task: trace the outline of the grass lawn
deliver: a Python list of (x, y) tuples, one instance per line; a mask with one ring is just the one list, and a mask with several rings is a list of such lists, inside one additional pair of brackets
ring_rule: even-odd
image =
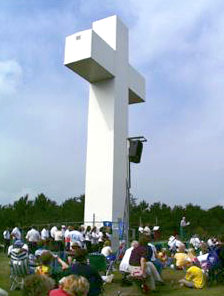
[[(208, 296), (224, 296), (224, 286), (219, 286), (207, 287), (201, 290), (197, 290), (186, 288), (179, 288), (177, 281), (185, 275), (182, 271), (176, 271), (168, 269), (164, 270), (162, 275), (165, 281), (165, 286), (158, 286), (158, 293), (150, 293), (156, 295), (163, 296), (167, 295), (176, 296), (187, 296), (191, 295)], [(120, 291), (122, 296), (126, 295), (127, 296), (134, 296), (141, 295), (140, 291), (138, 290), (137, 286), (133, 285), (129, 287), (121, 287), (120, 283), (121, 281), (121, 277), (119, 273), (115, 271), (115, 277), (113, 283), (105, 285), (105, 295), (109, 296), (113, 296), (117, 295), (117, 292)], [(9, 269), (8, 258), (0, 252), (0, 287), (8, 291), (9, 291)], [(9, 293), (9, 295), (16, 296), (21, 296), (21, 291), (14, 291)]]

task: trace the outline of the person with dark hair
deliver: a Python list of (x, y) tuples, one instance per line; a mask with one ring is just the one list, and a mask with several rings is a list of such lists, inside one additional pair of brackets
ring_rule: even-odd
[(91, 251), (91, 237), (92, 239), (91, 232), (91, 226), (87, 226), (87, 227), (84, 234), (84, 242), (86, 246), (88, 252), (90, 253)]
[(39, 242), (41, 238), (40, 234), (38, 230), (37, 231), (33, 225), (30, 230), (27, 232), (26, 239), (28, 242), (28, 244), (30, 252), (34, 254), (37, 248), (37, 243)]
[(27, 296), (47, 296), (49, 292), (49, 291), (53, 289), (55, 284), (54, 280), (49, 277), (42, 275), (35, 274), (27, 276), (24, 280), (24, 284), (22, 292), (22, 295)]
[(148, 247), (149, 237), (144, 235), (139, 239), (139, 245), (135, 248), (132, 250), (131, 255), (129, 261), (129, 270), (133, 276), (138, 275), (136, 276), (140, 276), (143, 278), (148, 278), (151, 290), (155, 290), (156, 289), (155, 282), (157, 281), (161, 283), (163, 283), (163, 281), (155, 267), (153, 263), (149, 261), (148, 260)]
[(60, 257), (54, 255), (49, 251), (43, 251), (39, 259), (40, 263), (40, 265), (36, 267), (35, 272), (36, 273), (42, 275), (47, 275), (51, 276), (55, 273), (57, 273), (52, 266), (53, 261), (56, 259), (59, 264), (60, 265), (61, 265), (62, 270), (64, 270), (68, 268), (68, 264), (63, 261)]
[(99, 234), (96, 226), (94, 226), (91, 231), (91, 242), (92, 250), (90, 251), (95, 252), (98, 250), (98, 246)]
[(106, 232), (105, 227), (101, 227), (99, 232), (98, 247), (99, 249), (98, 250), (100, 253), (102, 249), (105, 242), (106, 241), (110, 238), (109, 237), (107, 233)]
[(87, 251), (83, 249), (77, 250), (75, 256), (76, 262), (71, 266), (71, 270), (72, 274), (73, 274), (85, 277), (89, 282), (90, 284), (90, 288), (88, 294), (88, 296), (96, 296), (100, 294), (102, 290), (103, 281), (100, 275), (97, 270), (90, 265), (87, 264)]

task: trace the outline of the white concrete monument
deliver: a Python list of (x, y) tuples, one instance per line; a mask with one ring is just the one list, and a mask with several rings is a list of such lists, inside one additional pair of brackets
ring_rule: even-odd
[(69, 68), (90, 82), (89, 105), (87, 151), (86, 178), (85, 201), (85, 210), (84, 219), (87, 224), (92, 222), (94, 216), (96, 222), (107, 221), (117, 222), (119, 219), (123, 219), (127, 191), (128, 161), (127, 139), (128, 135), (128, 104), (143, 102), (145, 99), (145, 79), (128, 63), (128, 30), (117, 16), (113, 16), (92, 23), (92, 29), (87, 30), (76, 33), (67, 37), (65, 45), (65, 55), (64, 64)]

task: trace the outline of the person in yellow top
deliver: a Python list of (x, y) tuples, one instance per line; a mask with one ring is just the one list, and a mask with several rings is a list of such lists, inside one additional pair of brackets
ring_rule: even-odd
[(64, 269), (68, 268), (68, 265), (56, 255), (54, 255), (49, 251), (44, 251), (41, 255), (39, 259), (40, 264), (36, 267), (35, 272), (37, 274), (41, 275), (45, 275), (50, 276), (51, 272), (52, 272), (51, 268), (51, 264), (55, 258), (61, 266), (63, 270)]
[(196, 265), (200, 262), (196, 262), (194, 261), (192, 266), (187, 269), (186, 275), (184, 279), (179, 280), (180, 286), (187, 286), (185, 287), (200, 289), (204, 287), (205, 285), (205, 277), (203, 272), (201, 268), (197, 266)]
[(174, 255), (175, 263), (177, 269), (181, 269), (181, 270), (188, 266), (189, 266), (189, 260), (190, 262), (188, 255), (184, 252), (185, 250), (185, 245), (181, 245), (183, 246), (179, 247), (179, 251)]

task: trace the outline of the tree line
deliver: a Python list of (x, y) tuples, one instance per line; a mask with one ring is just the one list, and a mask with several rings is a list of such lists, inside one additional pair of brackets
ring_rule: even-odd
[[(143, 200), (139, 202), (136, 198), (131, 197), (130, 202), (130, 228), (138, 228), (140, 225), (159, 226), (164, 237), (179, 232), (179, 224), (182, 217), (185, 216), (190, 223), (188, 230), (192, 234), (196, 233), (203, 237), (214, 235), (224, 234), (224, 209), (222, 206), (218, 205), (209, 209), (203, 209), (199, 206), (190, 203), (185, 206), (176, 205), (172, 207), (160, 202), (156, 202), (151, 204)], [(42, 193), (37, 196), (34, 200), (29, 199), (28, 194), (11, 204), (0, 206), (0, 227), (1, 233), (7, 227), (11, 228), (15, 226), (26, 228), (32, 225), (49, 225), (53, 223), (57, 224), (73, 222), (74, 223), (84, 223), (84, 208), (85, 196), (81, 195), (77, 197), (70, 198), (59, 204), (55, 201), (48, 198)]]

